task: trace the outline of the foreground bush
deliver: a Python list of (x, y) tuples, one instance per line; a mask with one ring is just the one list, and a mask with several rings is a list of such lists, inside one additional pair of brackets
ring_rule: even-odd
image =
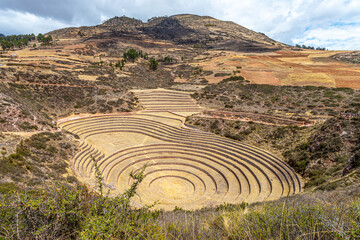
[(244, 204), (233, 205), (229, 204), (221, 206), (215, 209), (205, 209), (197, 211), (178, 211), (165, 213), (158, 218), (159, 224), (167, 227), (163, 229), (165, 236), (169, 239), (282, 239), (360, 239), (360, 187), (346, 191), (322, 192), (301, 195), (290, 197), (271, 202), (258, 203), (248, 206)]
[[(250, 205), (244, 203), (235, 205), (227, 204), (213, 208), (204, 209), (196, 211), (187, 211), (177, 208), (173, 212), (151, 211), (151, 206), (134, 209), (131, 205), (131, 199), (135, 194), (136, 189), (143, 177), (143, 171), (133, 177), (135, 182), (128, 191), (117, 197), (112, 198), (102, 192), (103, 184), (98, 180), (97, 193), (85, 186), (79, 185), (73, 189), (61, 188), (57, 190), (55, 188), (46, 192), (19, 192), (2, 194), (0, 201), (0, 239), (347, 239), (351, 240), (360, 239), (360, 187), (340, 191), (309, 193), (286, 198), (271, 202), (258, 203)], [(101, 181), (101, 176), (97, 174), (97, 179)]]
[(99, 184), (99, 192), (91, 191), (88, 187), (79, 185), (75, 188), (69, 189), (63, 187), (58, 190), (54, 189), (48, 192), (37, 192), (31, 193), (17, 192), (2, 195), (0, 205), (0, 238), (19, 239), (147, 239), (160, 235), (160, 229), (154, 220), (158, 217), (158, 212), (151, 212), (147, 206), (136, 210), (131, 207), (130, 200), (135, 194), (136, 187), (141, 181), (143, 177), (143, 172), (133, 176), (135, 180), (131, 188), (122, 195), (112, 198), (102, 194), (102, 183)]

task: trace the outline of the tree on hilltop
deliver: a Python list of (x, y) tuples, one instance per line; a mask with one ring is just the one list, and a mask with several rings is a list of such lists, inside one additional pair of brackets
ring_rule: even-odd
[(39, 33), (37, 37), (37, 41), (42, 42), (43, 42), (45, 37), (44, 36), (43, 34)]

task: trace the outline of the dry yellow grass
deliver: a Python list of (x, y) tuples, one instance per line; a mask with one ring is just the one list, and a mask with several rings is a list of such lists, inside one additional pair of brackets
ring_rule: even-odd
[(83, 80), (92, 81), (97, 81), (97, 76), (95, 75), (78, 75), (79, 79)]
[(334, 79), (322, 73), (291, 73), (287, 79), (282, 79), (281, 81), (281, 85), (285, 85), (306, 86), (315, 86), (313, 85), (320, 86), (331, 87), (335, 87), (335, 83)]

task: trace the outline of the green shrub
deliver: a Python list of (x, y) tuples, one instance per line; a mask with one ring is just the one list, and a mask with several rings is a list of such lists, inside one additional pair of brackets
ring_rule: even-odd
[(28, 122), (24, 122), (20, 125), (20, 129), (21, 128), (24, 130), (30, 130), (35, 129), (33, 130), (38, 130), (38, 127), (36, 125), (32, 125)]
[(241, 141), (245, 139), (242, 135), (238, 134), (237, 134), (228, 133), (224, 134), (224, 136), (238, 141)]
[(190, 212), (182, 211), (163, 213), (158, 221), (163, 227), (166, 236), (171, 239), (277, 239), (359, 239), (360, 213), (360, 205), (358, 200), (354, 199), (359, 190), (352, 196), (347, 196), (348, 193), (336, 192), (332, 193), (306, 194), (274, 201), (270, 202), (257, 203), (249, 205), (244, 203), (238, 204), (225, 204), (213, 209), (208, 208)]
[(173, 58), (169, 56), (167, 56), (163, 58), (165, 59), (161, 60), (166, 63), (170, 63), (173, 62)]
[(149, 66), (151, 70), (156, 70), (158, 67), (158, 61), (156, 59), (152, 58), (151, 58), (149, 62)]
[(66, 177), (66, 181), (70, 183), (76, 183), (78, 181), (76, 177), (70, 175)]
[(249, 204), (245, 202), (243, 202), (239, 204), (234, 204), (226, 203), (219, 205), (215, 208), (217, 212), (218, 211), (236, 211), (243, 210), (249, 206)]
[(213, 76), (218, 77), (230, 76), (232, 74), (230, 73), (217, 73)]
[(245, 80), (244, 77), (240, 76), (231, 76), (231, 77), (224, 79), (219, 83), (225, 83), (235, 81), (243, 81)]
[(124, 52), (123, 57), (125, 60), (130, 60), (131, 62), (135, 62), (135, 61), (139, 56), (139, 52), (132, 48), (128, 50), (129, 51)]
[(306, 181), (305, 188), (309, 187), (318, 186), (326, 182), (327, 181), (327, 177), (326, 176), (322, 176), (318, 175), (320, 176), (312, 177), (307, 183)]
[(16, 183), (10, 182), (6, 182), (4, 183), (0, 183), (0, 194), (2, 194), (12, 192), (18, 189), (16, 185), (14, 184)]
[[(137, 174), (131, 176), (135, 180), (130, 189), (123, 194), (113, 198), (103, 194), (102, 190), (98, 192), (93, 191), (84, 185), (78, 185), (73, 189), (62, 187), (59, 189), (53, 188), (45, 192), (36, 192), (32, 193), (24, 192), (20, 192), (2, 195), (0, 199), (0, 219), (1, 223), (0, 238), (21, 239), (145, 239), (157, 237), (161, 238), (160, 226), (155, 221), (159, 213), (150, 211), (151, 206), (140, 208), (135, 210), (131, 207), (130, 200), (135, 194), (136, 189), (142, 180), (145, 168)], [(9, 184), (4, 187), (5, 191), (15, 187)], [(103, 184), (99, 178), (97, 184), (98, 186)]]
[(47, 150), (48, 151), (52, 153), (58, 153), (58, 149), (57, 148), (53, 146), (49, 146)]
[(335, 182), (327, 183), (326, 183), (322, 185), (317, 188), (319, 190), (323, 190), (330, 191), (334, 190), (339, 187), (340, 183), (336, 181)]
[[(15, 159), (7, 158), (6, 159), (0, 160), (0, 174), (5, 175), (9, 175), (22, 174), (26, 172), (26, 170), (21, 166), (23, 165), (18, 163), (13, 160)], [(21, 160), (23, 160), (22, 158)]]

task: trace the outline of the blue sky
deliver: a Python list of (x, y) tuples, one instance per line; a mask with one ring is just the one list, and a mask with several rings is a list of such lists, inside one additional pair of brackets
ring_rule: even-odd
[(60, 28), (71, 26), (86, 26), (98, 24), (105, 20), (114, 16), (126, 16), (138, 18), (144, 21), (154, 16), (168, 16), (176, 14), (187, 13), (211, 16), (223, 20), (233, 21), (243, 26), (258, 32), (262, 32), (274, 39), (291, 45), (298, 44), (325, 47), (329, 49), (360, 50), (360, 0), (234, 0), (114, 0), (30, 0), (0, 0), (0, 33), (8, 34), (31, 33), (43, 33)]

